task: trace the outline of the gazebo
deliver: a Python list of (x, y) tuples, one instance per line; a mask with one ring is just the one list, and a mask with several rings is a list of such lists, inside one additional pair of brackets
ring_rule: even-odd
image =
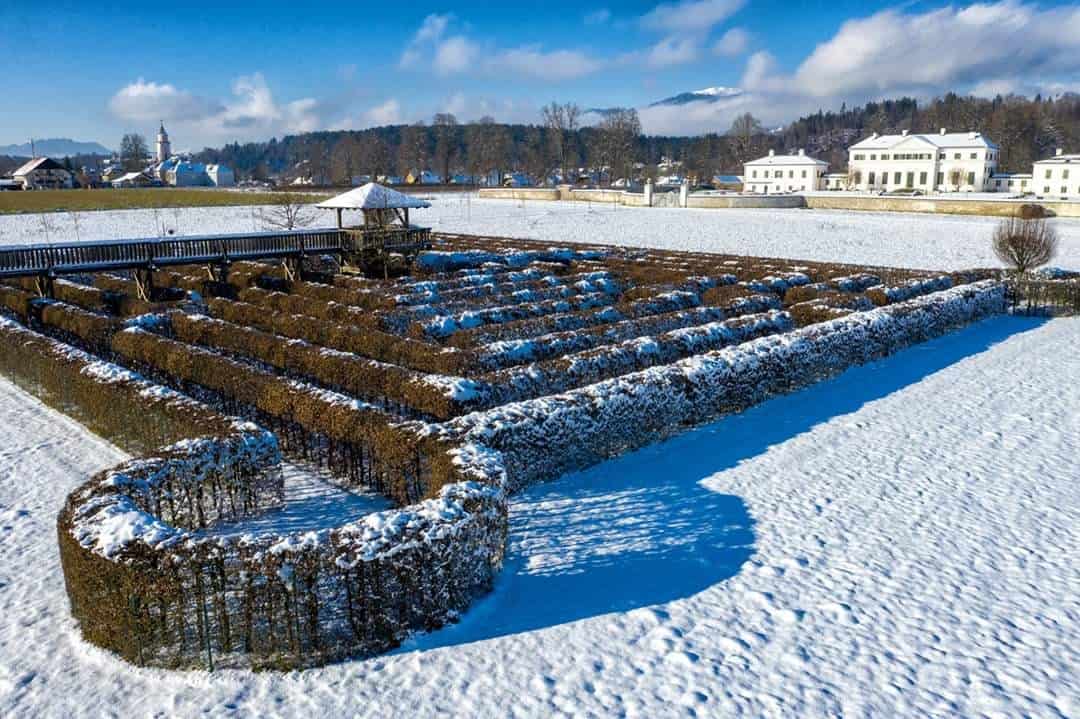
[(405, 229), (410, 228), (409, 217), (409, 210), (413, 208), (428, 208), (432, 205), (426, 201), (375, 183), (369, 183), (320, 203), (316, 207), (323, 209), (332, 209), (336, 211), (338, 228), (345, 228), (343, 221), (344, 210), (362, 211), (364, 216), (364, 227), (376, 227), (383, 228), (391, 226), (396, 218)]
[[(337, 227), (349, 237), (349, 252), (357, 262), (366, 267), (381, 264), (385, 273), (391, 253), (402, 255), (408, 263), (418, 252), (431, 248), (431, 232), (429, 228), (413, 226), (409, 219), (409, 209), (432, 207), (429, 202), (375, 183), (369, 183), (317, 204), (317, 208), (335, 210), (337, 218)], [(363, 224), (346, 227), (343, 216), (346, 210), (363, 212)]]

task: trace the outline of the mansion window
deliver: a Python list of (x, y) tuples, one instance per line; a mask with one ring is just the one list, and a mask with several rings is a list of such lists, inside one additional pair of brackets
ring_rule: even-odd
[(900, 185), (901, 183), (902, 172), (895, 172), (894, 175), (894, 180), (893, 184), (896, 185)]
[(865, 159), (865, 155), (861, 154), (856, 154), (854, 155), (853, 156), (853, 160), (859, 161)]
[(1051, 179), (1052, 175), (1052, 170), (1048, 168), (1045, 172), (1045, 178), (1047, 179)]
[(919, 182), (920, 186), (924, 186), (927, 184), (928, 172), (921, 172)]
[(974, 186), (975, 184), (975, 173), (973, 172), (969, 172), (968, 175), (967, 181), (968, 185)]

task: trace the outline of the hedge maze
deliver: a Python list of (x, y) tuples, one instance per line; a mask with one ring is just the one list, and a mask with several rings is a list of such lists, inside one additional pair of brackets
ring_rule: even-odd
[[(35, 281), (0, 283), (0, 371), (138, 457), (89, 479), (71, 494), (57, 521), (66, 586), (84, 638), (137, 664), (170, 667), (305, 667), (393, 648), (412, 632), (430, 630), (453, 620), (490, 586), (502, 563), (507, 530), (507, 494), (830, 376), (1005, 308), (1005, 289), (987, 273), (940, 274), (884, 268), (582, 245), (564, 249), (539, 242), (445, 235), (418, 259), (411, 276), (386, 281), (338, 271), (294, 281), (275, 264), (235, 263), (223, 283), (219, 275), (195, 266), (154, 273), (155, 297), (140, 297), (133, 279), (104, 274), (54, 282), (51, 298), (37, 297)], [(282, 506), (282, 456), (328, 469), (342, 487), (378, 490), (395, 506), (331, 529), (296, 535), (220, 535), (207, 530)]]

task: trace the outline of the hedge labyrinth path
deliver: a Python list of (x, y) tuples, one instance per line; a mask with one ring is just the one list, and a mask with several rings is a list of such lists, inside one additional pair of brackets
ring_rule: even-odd
[[(154, 273), (155, 296), (146, 301), (129, 277), (104, 274), (55, 282), (51, 299), (37, 296), (33, 282), (0, 283), (0, 372), (137, 457), (89, 479), (70, 496), (58, 519), (62, 565), (73, 611), (85, 639), (136, 664), (177, 668), (206, 667), (299, 668), (391, 650), (412, 632), (429, 631), (453, 620), (493, 584), (506, 544), (508, 494), (839, 373), (1005, 308), (1005, 289), (989, 272), (943, 273), (733, 256), (442, 235), (433, 251), (421, 254), (411, 276), (385, 281), (313, 266), (303, 280), (289, 279), (276, 264), (235, 263), (222, 283), (197, 266)], [(278, 532), (266, 519), (286, 506), (282, 459), (328, 474), (341, 489), (382, 494), (388, 506), (316, 531)], [(236, 521), (253, 531), (229, 531)]]

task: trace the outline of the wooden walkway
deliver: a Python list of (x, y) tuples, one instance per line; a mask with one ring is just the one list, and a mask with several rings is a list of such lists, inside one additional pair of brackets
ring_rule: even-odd
[[(171, 266), (205, 264), (227, 265), (235, 261), (301, 257), (309, 255), (330, 254), (348, 255), (363, 250), (370, 250), (375, 243), (363, 240), (366, 233), (339, 229), (317, 229), (281, 232), (269, 232), (234, 235), (198, 236), (14, 246), (0, 246), (0, 278), (33, 277), (55, 277), (61, 275), (126, 270), (149, 270)], [(419, 228), (380, 231), (377, 244), (386, 251), (416, 251), (430, 247), (430, 230)]]

